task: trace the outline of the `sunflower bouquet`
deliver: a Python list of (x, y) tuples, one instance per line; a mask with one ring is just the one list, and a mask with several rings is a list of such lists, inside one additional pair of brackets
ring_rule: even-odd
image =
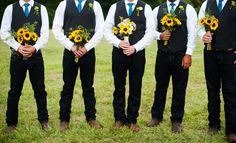
[[(161, 20), (162, 29), (163, 31), (168, 30), (169, 32), (173, 32), (176, 28), (176, 26), (178, 26), (182, 25), (181, 21), (179, 20), (175, 14), (167, 13), (166, 16), (165, 14)], [(164, 45), (167, 45), (168, 43), (168, 41), (166, 41), (165, 40)]]
[[(217, 30), (218, 26), (219, 28), (219, 23), (218, 19), (214, 16), (209, 14), (206, 14), (205, 17), (201, 18), (198, 22), (200, 26), (204, 27), (206, 31), (212, 33), (213, 31)], [(212, 50), (211, 43), (208, 43), (207, 46), (207, 50)]]
[[(68, 38), (77, 45), (77, 50), (79, 50), (79, 48), (83, 46), (87, 43), (89, 42), (90, 38), (90, 31), (83, 27), (83, 26), (79, 26), (75, 29), (70, 30), (73, 32), (70, 33)], [(77, 57), (75, 57), (75, 62), (78, 63), (79, 58)]]
[(118, 36), (123, 37), (124, 41), (128, 42), (129, 44), (129, 37), (136, 29), (136, 24), (128, 18), (124, 19), (123, 17), (120, 17), (121, 22), (117, 25), (117, 27), (114, 26), (113, 29), (113, 33), (116, 35), (120, 35)]
[[(24, 27), (19, 28), (16, 33), (14, 30), (12, 33), (13, 36), (17, 41), (18, 42), (22, 45), (28, 46), (26, 45), (31, 45), (35, 44), (35, 43), (38, 39), (38, 35), (34, 32), (35, 30), (35, 28), (37, 24), (37, 22), (36, 22), (32, 24), (28, 23), (26, 23), (22, 26)], [(25, 57), (23, 57), (23, 60), (27, 60), (27, 58)]]

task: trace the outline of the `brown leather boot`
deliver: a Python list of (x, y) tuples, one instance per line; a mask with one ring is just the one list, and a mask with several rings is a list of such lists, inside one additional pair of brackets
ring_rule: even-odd
[(159, 125), (162, 121), (158, 119), (153, 118), (150, 122), (147, 123), (147, 127), (154, 127)]
[(230, 143), (236, 143), (236, 134), (231, 134), (227, 135), (227, 141)]
[(9, 125), (11, 126), (7, 126), (6, 131), (7, 133), (11, 133), (15, 131), (16, 129), (16, 125)]
[(134, 124), (132, 123), (128, 125), (129, 129), (133, 131), (134, 132), (139, 132), (140, 128), (137, 124)]
[(219, 130), (219, 129), (211, 127), (209, 127), (207, 133), (209, 134), (207, 135), (212, 135), (216, 134)]
[(88, 124), (91, 125), (89, 126), (96, 129), (100, 129), (104, 127), (96, 120), (91, 120), (89, 122), (88, 120)]
[(50, 128), (49, 124), (47, 123), (49, 122), (42, 122), (41, 125), (42, 129), (45, 130), (49, 130)]
[(60, 131), (62, 131), (62, 132), (68, 129), (69, 129), (69, 122), (65, 121), (60, 121)]
[(174, 122), (173, 124), (172, 122), (172, 132), (174, 133), (178, 133), (182, 132), (182, 128), (181, 123)]
[(114, 129), (119, 129), (123, 127), (124, 127), (124, 123), (121, 121), (115, 121), (114, 125), (113, 126)]

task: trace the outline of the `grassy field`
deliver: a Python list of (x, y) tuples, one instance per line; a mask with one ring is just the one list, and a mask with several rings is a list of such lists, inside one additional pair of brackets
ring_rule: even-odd
[(134, 143), (143, 143), (172, 142), (181, 143), (185, 142), (202, 143), (220, 143), (225, 142), (224, 129), (224, 118), (223, 111), (221, 116), (223, 129), (219, 133), (213, 136), (208, 136), (206, 133), (208, 123), (207, 118), (207, 99), (205, 82), (203, 70), (203, 65), (202, 46), (198, 41), (198, 46), (193, 57), (193, 63), (190, 71), (190, 75), (186, 99), (185, 113), (183, 125), (184, 129), (183, 133), (177, 134), (172, 134), (170, 120), (171, 90), (171, 85), (168, 94), (167, 103), (164, 116), (164, 122), (159, 126), (155, 128), (149, 128), (145, 126), (146, 122), (150, 120), (151, 116), (150, 110), (153, 103), (155, 86), (154, 70), (156, 54), (156, 45), (154, 42), (146, 51), (146, 63), (145, 74), (143, 79), (142, 100), (138, 122), (141, 127), (141, 131), (137, 133), (133, 133), (126, 127), (120, 130), (111, 129), (114, 122), (112, 103), (113, 98), (112, 96), (114, 87), (113, 84), (113, 78), (111, 70), (111, 47), (104, 39), (97, 47), (96, 54), (97, 58), (96, 62), (95, 85), (94, 83), (97, 102), (97, 119), (105, 126), (101, 130), (91, 129), (85, 121), (83, 98), (82, 100), (80, 81), (78, 77), (74, 94), (71, 117), (70, 130), (62, 133), (58, 130), (59, 122), (59, 105), (60, 93), (63, 84), (62, 77), (62, 64), (63, 48), (54, 38), (51, 33), (49, 42), (43, 51), (45, 65), (46, 87), (48, 94), (48, 107), (50, 122), (52, 129), (46, 132), (41, 130), (40, 125), (37, 120), (36, 104), (28, 77), (25, 82), (24, 87), (19, 105), (19, 121), (17, 131), (8, 135), (5, 131), (6, 126), (5, 122), (6, 102), (10, 83), (9, 72), (9, 63), (10, 51), (8, 47), (0, 41), (0, 143), (27, 143), (31, 142), (38, 143), (53, 143), (68, 142), (75, 143), (79, 142), (84, 143), (114, 143), (118, 142), (123, 143), (127, 142)]

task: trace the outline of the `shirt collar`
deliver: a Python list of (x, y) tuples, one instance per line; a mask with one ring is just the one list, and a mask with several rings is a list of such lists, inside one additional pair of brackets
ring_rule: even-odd
[[(87, 0), (82, 0), (82, 2), (85, 1)], [(80, 0), (75, 0), (77, 2)]]
[[(175, 0), (173, 3), (176, 5), (174, 6), (178, 6), (180, 1), (181, 0)], [(171, 2), (168, 0), (167, 1), (167, 6), (170, 6)]]
[(135, 6), (137, 4), (138, 0), (134, 0), (131, 2), (130, 2), (127, 0), (125, 0), (125, 4), (127, 5), (129, 3), (133, 3)]
[[(26, 2), (22, 0), (19, 1), (21, 7), (23, 7)], [(32, 8), (34, 4), (34, 0), (31, 0), (27, 3), (29, 3)]]
[[(227, 0), (223, 0), (222, 2), (223, 4), (227, 2)], [(220, 0), (216, 0), (217, 6), (219, 2), (219, 1)]]

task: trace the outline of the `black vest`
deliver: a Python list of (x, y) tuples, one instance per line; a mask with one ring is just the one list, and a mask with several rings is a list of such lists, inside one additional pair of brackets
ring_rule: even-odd
[[(158, 45), (158, 49), (162, 51), (169, 52), (167, 51), (176, 52), (185, 52), (187, 49), (188, 33), (187, 28), (187, 24), (186, 19), (187, 21), (186, 11), (187, 3), (180, 1), (178, 6), (177, 6), (175, 10), (175, 14), (176, 14), (178, 19), (181, 21), (182, 25), (177, 26), (175, 30), (172, 32), (170, 40), (168, 41), (168, 45), (164, 45), (164, 41), (160, 40), (157, 41)], [(161, 20), (164, 16), (164, 15), (168, 13), (167, 3), (163, 3), (165, 4), (160, 5), (157, 17), (158, 23), (157, 31), (161, 32), (163, 31), (162, 29)], [(183, 6), (184, 8), (184, 10), (182, 10), (178, 7)]]
[(213, 49), (219, 50), (236, 49), (236, 11), (235, 9), (231, 7), (231, 0), (228, 0), (225, 5), (221, 13), (219, 13), (217, 5), (216, 0), (209, 0), (207, 1), (206, 12), (211, 13), (211, 15), (214, 15), (218, 20), (219, 18), (219, 26), (217, 30), (212, 33), (214, 33), (213, 36), (212, 44)]
[[(26, 23), (34, 24), (32, 23), (37, 22), (37, 24), (34, 32), (39, 36), (40, 36), (41, 26), (42, 26), (41, 11), (41, 5), (39, 3), (35, 2), (33, 8), (32, 6), (29, 14), (28, 17), (26, 17), (24, 11), (22, 7), (21, 7), (19, 2), (17, 2), (13, 4), (12, 20), (11, 27), (13, 31), (17, 32), (18, 29), (24, 27), (22, 26)], [(35, 9), (35, 7), (38, 7), (39, 9), (37, 12)], [(33, 44), (32, 42), (31, 44)]]
[[(76, 28), (80, 25), (89, 30), (93, 30), (94, 31), (96, 25), (95, 14), (93, 8), (90, 8), (90, 3), (93, 4), (94, 4), (94, 0), (88, 0), (86, 1), (81, 13), (79, 13), (76, 5), (74, 1), (75, 0), (67, 0), (66, 2), (66, 6), (64, 18), (64, 24), (63, 28), (64, 30), (64, 34), (68, 37), (71, 31), (71, 29), (75, 29)], [(94, 32), (92, 32), (91, 35), (92, 37), (94, 34)]]
[[(145, 3), (139, 0), (138, 1), (135, 8), (134, 8), (133, 12), (131, 16), (128, 16), (124, 0), (117, 2), (116, 10), (115, 15), (115, 24), (116, 28), (117, 26), (120, 22), (120, 17), (127, 18), (128, 18), (136, 24), (136, 31), (133, 32), (129, 37), (129, 41), (131, 45), (135, 44), (142, 39), (145, 34), (146, 28), (146, 18), (144, 14), (145, 8)], [(138, 17), (136, 8), (138, 7), (142, 7), (144, 9), (141, 11), (139, 11), (139, 15)], [(119, 39), (123, 40), (123, 37), (116, 35)]]

